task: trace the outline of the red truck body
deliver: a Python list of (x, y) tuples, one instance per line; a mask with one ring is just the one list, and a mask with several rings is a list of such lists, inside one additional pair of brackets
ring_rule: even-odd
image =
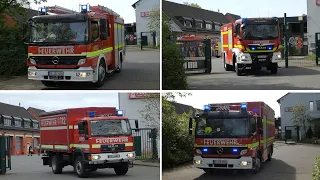
[[(197, 126), (196, 124), (194, 163), (195, 167), (206, 170), (206, 172), (214, 168), (223, 169), (248, 169), (256, 171), (256, 159), (259, 158), (259, 164), (268, 160), (270, 160), (273, 152), (273, 146), (275, 135), (275, 119), (274, 121), (275, 111), (263, 102), (245, 102), (243, 103), (227, 103), (211, 104), (207, 106), (210, 110), (207, 109), (196, 118)], [(226, 128), (226, 126), (232, 126), (232, 131), (233, 135), (227, 135), (222, 128)], [(244, 126), (246, 127), (243, 135), (237, 135), (233, 131), (241, 128)], [(205, 133), (199, 133), (204, 123), (208, 127), (204, 129)], [(218, 125), (218, 121), (224, 122), (224, 125)], [(225, 163), (222, 164), (215, 164), (216, 161)], [(210, 134), (212, 131), (217, 131), (213, 134)], [(244, 112), (242, 105), (244, 105), (245, 108)], [(219, 136), (214, 134), (218, 132)], [(205, 119), (202, 122), (201, 119)], [(216, 124), (213, 127), (212, 124)]]
[[(94, 170), (101, 168), (114, 168), (117, 174), (122, 175), (126, 173), (128, 169), (130, 161), (134, 160), (135, 156), (133, 138), (128, 118), (118, 114), (118, 111), (113, 107), (89, 107), (85, 108), (75, 108), (43, 113), (40, 116), (40, 135), (41, 149), (47, 152), (42, 158), (44, 165), (48, 165), (52, 167), (53, 172), (56, 174), (60, 173), (59, 169), (65, 166), (70, 165), (76, 166), (80, 162), (85, 164), (79, 167)], [(87, 171), (81, 170), (76, 171), (79, 177), (86, 177), (88, 173), (80, 174)], [(57, 172), (57, 166), (52, 161), (61, 161)], [(77, 160), (78, 156), (81, 158)]]

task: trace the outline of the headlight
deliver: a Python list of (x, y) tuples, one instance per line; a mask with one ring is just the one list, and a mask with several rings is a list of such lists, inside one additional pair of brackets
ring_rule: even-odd
[(86, 63), (86, 59), (81, 59), (78, 61), (78, 65), (81, 65)]
[(197, 164), (201, 164), (201, 160), (194, 160), (194, 163)]
[(29, 61), (31, 64), (36, 64), (36, 60), (32, 58), (30, 58)]
[(243, 149), (240, 153), (240, 155), (243, 155), (247, 154), (248, 150), (246, 148), (244, 151)]
[(133, 153), (128, 153), (127, 156), (129, 158), (134, 158), (135, 156), (135, 154)]
[(198, 154), (202, 154), (202, 151), (200, 149), (196, 149), (196, 153)]
[(280, 59), (281, 58), (281, 54), (280, 54), (276, 57)]
[(38, 74), (34, 71), (29, 71), (28, 74), (30, 76), (36, 76)]
[(244, 55), (240, 57), (242, 58), (240, 59), (244, 59), (248, 58)]
[(96, 160), (100, 159), (100, 156), (98, 155), (92, 155), (91, 158), (92, 160)]

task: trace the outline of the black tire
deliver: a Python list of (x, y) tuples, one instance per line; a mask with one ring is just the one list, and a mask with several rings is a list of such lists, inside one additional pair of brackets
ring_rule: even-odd
[(253, 169), (251, 170), (253, 174), (257, 174), (260, 170), (261, 168), (261, 158), (260, 157), (256, 157), (253, 162)]
[(242, 71), (238, 66), (239, 65), (235, 65), (235, 69), (237, 76), (242, 76), (243, 72)]
[(58, 85), (53, 81), (41, 81), (44, 86), (49, 87), (55, 87)]
[(102, 87), (104, 84), (105, 79), (106, 75), (106, 68), (105, 61), (106, 60), (102, 59), (99, 64), (98, 70), (97, 74), (98, 72), (98, 80), (95, 84), (94, 82), (95, 87)]
[(52, 160), (51, 158), (51, 162), (52, 172), (55, 174), (61, 174), (63, 169), (62, 163), (61, 160), (61, 156), (57, 155), (53, 155)]
[(120, 58), (120, 62), (119, 66), (115, 71), (116, 73), (120, 73), (122, 69), (123, 62), (123, 58), (121, 53)]
[(273, 63), (273, 65), (272, 63), (270, 68), (271, 74), (277, 74), (278, 68), (278, 64), (277, 63)]
[(272, 153), (269, 153), (268, 156), (267, 160), (269, 163), (272, 159)]
[(86, 169), (86, 166), (84, 162), (83, 163), (83, 158), (80, 156), (78, 156), (75, 161), (74, 164), (74, 170), (78, 177), (81, 178), (85, 178), (89, 176), (89, 171), (90, 170)]
[(125, 175), (128, 171), (129, 166), (128, 165), (130, 164), (126, 163), (123, 163), (119, 164), (116, 168), (115, 166), (114, 170), (117, 175)]
[(231, 65), (227, 64), (224, 58), (224, 67), (225, 71), (232, 71), (233, 70)]

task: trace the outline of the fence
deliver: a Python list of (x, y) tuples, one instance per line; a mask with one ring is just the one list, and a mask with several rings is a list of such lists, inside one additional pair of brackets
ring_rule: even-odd
[(179, 47), (184, 58), (185, 63), (184, 64), (184, 68), (186, 73), (210, 73), (212, 68), (211, 61), (211, 43), (210, 39), (206, 39), (204, 40), (177, 40), (177, 42), (176, 42)]
[(138, 129), (132, 129), (132, 134), (134, 137), (134, 149), (136, 153), (136, 159), (141, 159), (139, 160), (148, 159), (158, 159), (157, 137), (158, 135), (157, 129), (145, 128), (140, 128)]

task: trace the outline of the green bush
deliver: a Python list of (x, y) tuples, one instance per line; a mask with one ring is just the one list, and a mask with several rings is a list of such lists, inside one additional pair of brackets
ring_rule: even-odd
[(313, 180), (320, 180), (320, 157), (317, 157), (316, 160), (316, 162), (314, 166), (312, 176), (313, 176)]
[(1, 62), (0, 71), (0, 76), (15, 76), (26, 75), (27, 73), (26, 59), (27, 57), (26, 45), (24, 44), (23, 37), (23, 32), (21, 26), (22, 25), (18, 25), (11, 27), (8, 26), (3, 23), (0, 23), (0, 58)]
[(172, 40), (168, 38), (173, 36), (173, 34), (170, 28), (170, 21), (168, 21), (163, 15), (162, 30), (162, 84), (163, 82), (162, 88), (165, 90), (186, 90), (188, 87), (187, 82), (187, 78), (184, 69), (184, 60), (180, 50), (173, 40), (172, 42)]
[(163, 169), (171, 168), (187, 163), (191, 163), (193, 158), (193, 146), (194, 140), (193, 136), (189, 135), (188, 130), (188, 121), (191, 113), (186, 113), (181, 115), (177, 115), (173, 106), (163, 97), (162, 104), (163, 111), (162, 116), (162, 165)]

